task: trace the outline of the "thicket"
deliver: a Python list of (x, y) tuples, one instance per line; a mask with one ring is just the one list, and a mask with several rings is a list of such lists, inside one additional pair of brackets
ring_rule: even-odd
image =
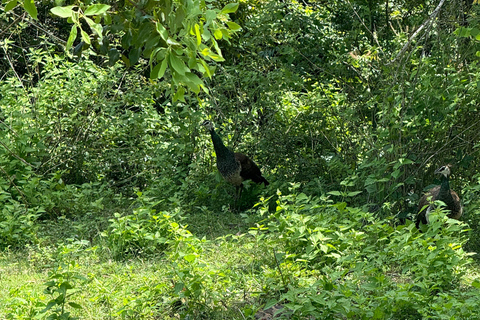
[[(242, 1), (230, 18), (243, 29), (219, 42), (223, 59), (207, 60), (216, 74), (202, 77), (205, 90), (196, 91), (178, 79), (178, 72), (171, 61), (163, 76), (150, 78), (151, 63), (134, 42), (117, 46), (119, 62), (94, 45), (75, 56), (66, 53), (53, 35), (68, 38), (70, 24), (51, 15), (52, 2), (38, 4), (40, 22), (19, 17), (20, 9), (0, 14), (2, 71), (0, 75), (0, 249), (24, 250), (25, 246), (58, 246), (46, 291), (53, 298), (45, 305), (32, 307), (9, 299), (5, 314), (11, 317), (66, 315), (65, 307), (81, 308), (81, 303), (70, 301), (67, 291), (88, 285), (88, 280), (77, 272), (78, 252), (95, 249), (116, 260), (157, 258), (167, 260), (169, 285), (146, 286), (117, 313), (124, 318), (164, 316), (212, 320), (227, 309), (242, 310), (231, 317), (251, 317), (261, 305), (283, 304), (283, 314), (294, 318), (349, 319), (464, 319), (473, 318), (480, 299), (478, 280), (469, 277), (469, 268), (478, 261), (467, 252), (478, 252), (480, 175), (477, 171), (480, 141), (479, 94), (479, 6), (468, 1)], [(241, 235), (228, 235), (227, 231), (207, 233), (209, 220), (231, 219), (232, 192), (215, 169), (215, 157), (209, 136), (199, 124), (205, 119), (212, 119), (227, 146), (252, 156), (271, 183), (267, 189), (249, 183), (242, 197), (241, 212), (233, 214)], [(438, 208), (426, 233), (419, 233), (411, 222), (419, 197), (436, 181), (432, 171), (446, 162), (454, 165), (451, 186), (460, 194), (466, 210), (461, 222), (449, 221)], [(207, 259), (208, 247), (217, 235), (234, 242), (251, 241), (263, 255), (248, 260), (248, 267), (235, 262), (222, 269)], [(241, 270), (247, 267), (261, 279), (254, 292), (245, 293)], [(225, 1), (206, 1), (211, 6), (225, 9)], [(138, 32), (142, 20), (139, 13), (131, 27)], [(185, 59), (195, 50), (171, 53)], [(63, 225), (53, 234), (49, 227)]]

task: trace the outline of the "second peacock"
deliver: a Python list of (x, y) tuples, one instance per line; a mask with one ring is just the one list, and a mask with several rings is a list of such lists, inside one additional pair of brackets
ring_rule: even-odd
[(463, 209), (458, 194), (454, 191), (450, 189), (449, 178), (451, 171), (451, 165), (443, 165), (434, 172), (441, 175), (441, 184), (433, 188), (420, 199), (418, 210), (419, 212), (417, 216), (416, 225), (418, 229), (420, 224), (429, 224), (429, 213), (434, 209), (433, 202), (436, 200), (440, 200), (445, 203), (446, 209), (450, 212), (447, 217), (459, 220), (463, 213)]

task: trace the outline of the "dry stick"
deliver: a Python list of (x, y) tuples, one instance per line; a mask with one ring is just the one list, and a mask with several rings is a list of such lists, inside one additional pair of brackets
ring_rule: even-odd
[(415, 38), (432, 19), (435, 18), (438, 13), (443, 5), (445, 1), (446, 0), (441, 0), (437, 7), (436, 8), (423, 24), (415, 31), (409, 39), (408, 41), (400, 51), (399, 53), (391, 63), (392, 63), (396, 62), (399, 57), (402, 56)]

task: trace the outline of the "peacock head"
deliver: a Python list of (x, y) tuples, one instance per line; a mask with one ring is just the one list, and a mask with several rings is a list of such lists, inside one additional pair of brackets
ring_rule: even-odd
[(439, 168), (435, 171), (435, 174), (441, 174), (446, 178), (450, 175), (451, 171), (451, 169), (450, 171), (451, 166), (449, 163), (448, 165), (444, 165)]
[(202, 126), (203, 126), (209, 130), (209, 131), (213, 130), (213, 124), (210, 120), (206, 120), (202, 122)]

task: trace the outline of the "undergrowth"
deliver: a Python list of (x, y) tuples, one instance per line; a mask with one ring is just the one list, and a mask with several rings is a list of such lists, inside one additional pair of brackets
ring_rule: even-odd
[[(10, 319), (36, 318), (41, 319), (66, 319), (83, 318), (96, 319), (253, 319), (256, 312), (271, 306), (281, 306), (280, 314), (291, 319), (421, 319), (425, 318), (448, 319), (455, 317), (469, 320), (480, 302), (480, 284), (474, 262), (463, 248), (468, 240), (468, 229), (464, 223), (448, 219), (440, 207), (432, 214), (431, 225), (420, 233), (409, 220), (405, 225), (397, 225), (393, 217), (381, 219), (359, 208), (351, 207), (345, 202), (335, 202), (327, 197), (310, 197), (298, 191), (298, 186), (293, 186), (287, 195), (277, 192), (274, 211), (270, 199), (262, 199), (255, 208), (240, 215), (235, 223), (242, 226), (233, 234), (228, 222), (229, 217), (210, 212), (205, 208), (199, 209), (195, 216), (183, 215), (178, 208), (170, 212), (156, 210), (157, 202), (138, 193), (139, 197), (129, 213), (114, 215), (100, 237), (94, 238), (93, 242), (80, 239), (58, 240), (55, 245), (50, 241), (27, 246), (21, 251), (5, 252), (1, 258), (2, 280), (0, 317)], [(198, 236), (189, 232), (187, 222), (199, 223), (210, 215), (215, 216), (225, 235), (217, 237)], [(197, 230), (210, 230), (196, 225)]]

